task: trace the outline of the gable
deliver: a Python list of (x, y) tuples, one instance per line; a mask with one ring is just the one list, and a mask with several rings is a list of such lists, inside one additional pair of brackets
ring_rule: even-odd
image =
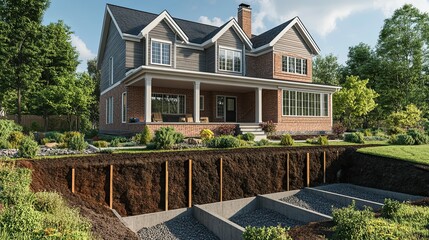
[(218, 41), (218, 45), (229, 47), (237, 49), (242, 49), (243, 47), (243, 43), (241, 39), (235, 31), (231, 28), (229, 28), (224, 34), (219, 37)]
[(149, 33), (149, 37), (152, 38), (174, 42), (175, 40), (176, 34), (165, 21), (162, 21), (152, 29)]
[(294, 26), (288, 30), (273, 46), (275, 51), (291, 53), (296, 54), (303, 57), (310, 58), (312, 55), (311, 49), (309, 45), (304, 40), (296, 26)]

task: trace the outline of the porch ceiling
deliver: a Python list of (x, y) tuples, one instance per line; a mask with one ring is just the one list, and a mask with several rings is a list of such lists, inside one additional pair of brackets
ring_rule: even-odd
[[(247, 87), (236, 86), (216, 84), (210, 84), (202, 82), (201, 82), (200, 86), (200, 90), (203, 91), (215, 91), (224, 92), (243, 93), (250, 92), (254, 91), (255, 88)], [(194, 88), (194, 84), (190, 81), (170, 80), (154, 78), (152, 80), (152, 87), (174, 88), (177, 89), (192, 89)], [(131, 84), (134, 86), (144, 86), (144, 79)]]

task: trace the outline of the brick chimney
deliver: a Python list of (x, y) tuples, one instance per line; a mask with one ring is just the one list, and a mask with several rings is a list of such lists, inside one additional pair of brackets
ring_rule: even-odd
[(252, 12), (250, 6), (250, 5), (242, 3), (239, 5), (238, 12), (238, 21), (239, 25), (243, 30), (250, 39), (252, 36), (252, 18), (251, 14)]

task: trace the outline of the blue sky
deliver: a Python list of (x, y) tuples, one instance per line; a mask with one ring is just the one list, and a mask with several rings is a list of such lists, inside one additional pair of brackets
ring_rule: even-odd
[(422, 11), (429, 11), (429, 0), (304, 0), (211, 0), (112, 0), (108, 1), (102, 0), (51, 0), (51, 4), (44, 17), (44, 24), (61, 20), (71, 27), (73, 33), (72, 42), (79, 52), (82, 63), (79, 67), (79, 71), (85, 70), (87, 59), (94, 58), (97, 54), (104, 12), (106, 3), (119, 5), (155, 13), (159, 13), (166, 9), (172, 16), (198, 22), (220, 25), (232, 17), (236, 17), (238, 5), (242, 2), (250, 4), (252, 8), (252, 27), (255, 34), (261, 33), (295, 16), (299, 16), (306, 26), (321, 49), (323, 55), (332, 53), (339, 58), (340, 63), (344, 63), (347, 58), (348, 48), (362, 42), (375, 46), (379, 32), (383, 24), (384, 19), (391, 16), (394, 10), (406, 3), (411, 3)]

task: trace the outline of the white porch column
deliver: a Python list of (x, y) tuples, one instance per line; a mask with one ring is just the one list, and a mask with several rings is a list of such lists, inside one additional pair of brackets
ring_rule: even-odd
[(145, 118), (145, 122), (148, 123), (152, 122), (151, 102), (152, 90), (152, 77), (146, 75), (145, 80), (144, 99), (144, 106)]
[(257, 123), (261, 123), (262, 121), (262, 88), (258, 88), (256, 89), (255, 90), (255, 122)]
[(195, 123), (199, 123), (200, 121), (200, 82), (195, 80), (194, 85), (194, 120)]

